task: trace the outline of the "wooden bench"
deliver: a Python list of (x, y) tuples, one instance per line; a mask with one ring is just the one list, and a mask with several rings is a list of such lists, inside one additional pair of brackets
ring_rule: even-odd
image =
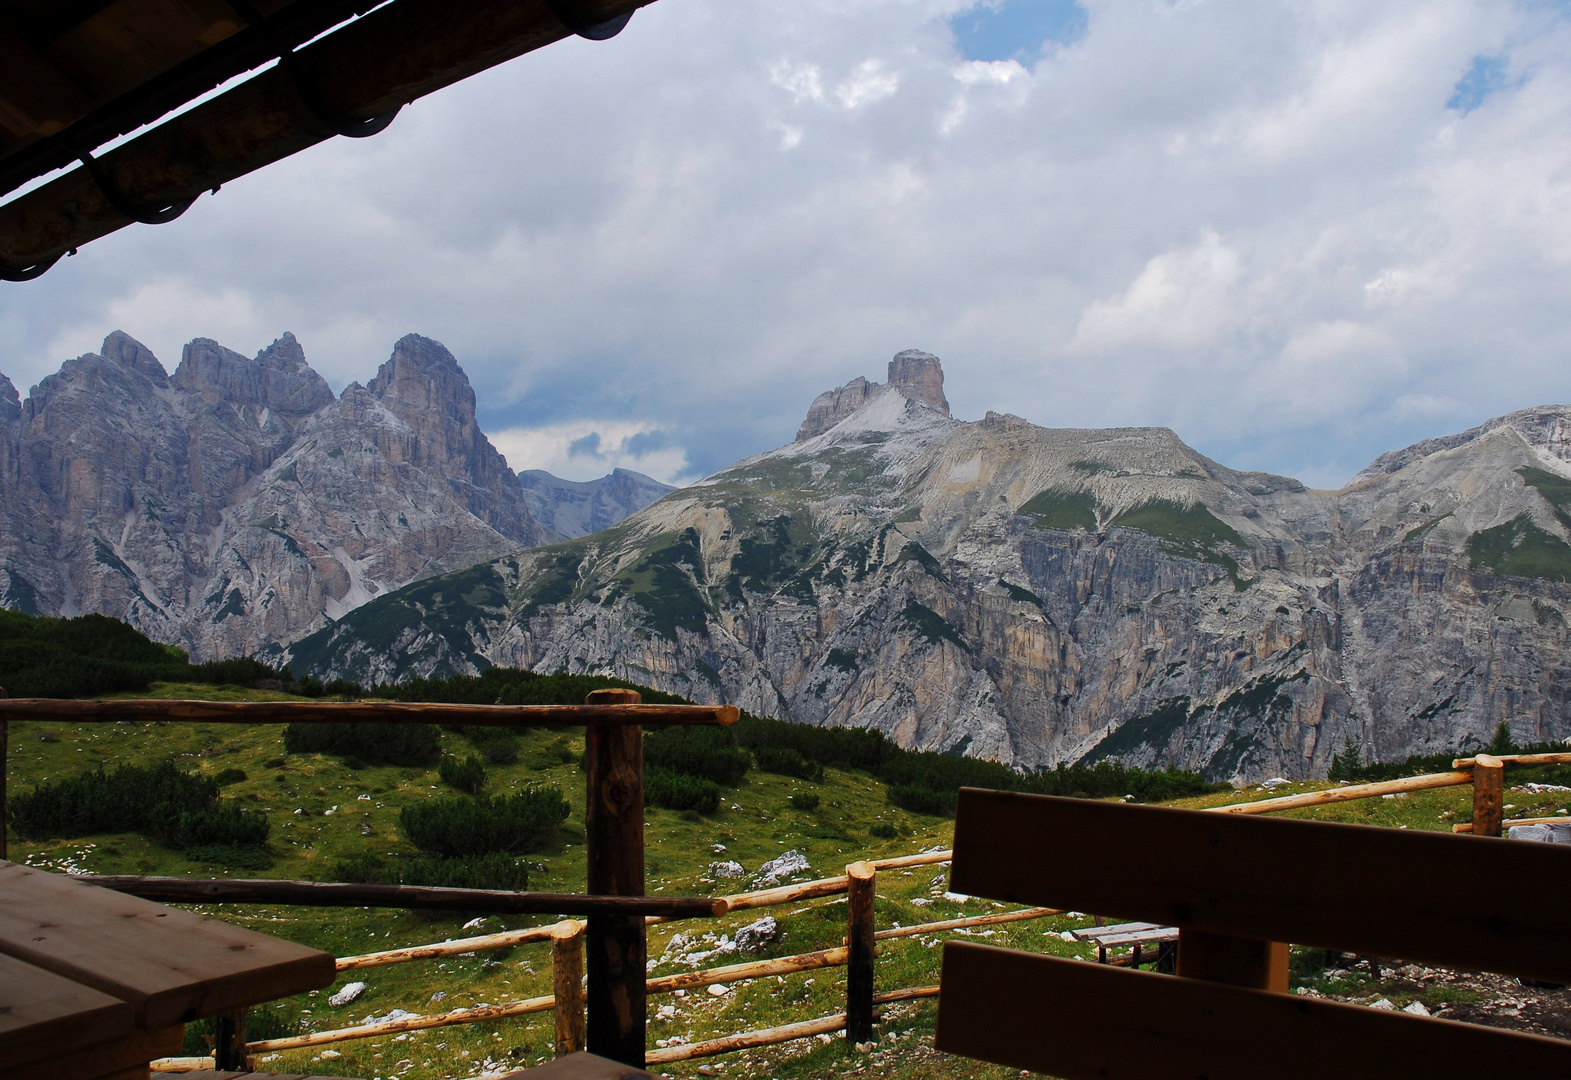
[(1241, 816), (965, 789), (959, 797), (950, 888), (1001, 901), (1104, 913), (1179, 928), (1177, 977), (960, 942), (945, 943), (936, 1042), (940, 1050), (1071, 1080), (1205, 1078), (1209, 1080), (1476, 1079), (1477, 1075), (1571, 1077), (1571, 1042), (1287, 994), (1288, 942), (1560, 982), (1571, 981), (1571, 936), (1564, 932), (1566, 883), (1571, 881), (1571, 848), (1481, 837)]
[(1097, 945), (1099, 963), (1109, 963), (1108, 950), (1114, 948), (1131, 948), (1131, 953), (1125, 958), (1112, 961), (1138, 968), (1144, 961), (1141, 953), (1146, 946), (1158, 945), (1158, 955), (1150, 959), (1165, 967), (1165, 961), (1170, 958), (1179, 936), (1178, 928), (1149, 923), (1134, 922), (1105, 926), (1099, 926), (1070, 931), (1076, 939)]
[(232, 1013), (250, 1005), (331, 985), (336, 976), (333, 956), (202, 916), (89, 885), (72, 877), (0, 860), (0, 1076), (7, 1080), (62, 1080), (146, 1076), (149, 1060), (180, 1053), (185, 1022)]

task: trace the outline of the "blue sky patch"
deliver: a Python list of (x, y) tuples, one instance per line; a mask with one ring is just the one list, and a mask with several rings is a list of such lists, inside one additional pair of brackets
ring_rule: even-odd
[(1507, 62), (1504, 56), (1487, 56), (1479, 55), (1474, 58), (1470, 67), (1455, 86), (1453, 96), (1447, 101), (1447, 108), (1457, 110), (1464, 116), (1479, 107), (1490, 94), (1507, 86)]
[(994, 61), (1013, 59), (1029, 66), (1040, 58), (1047, 43), (1070, 44), (1084, 36), (1088, 22), (1087, 11), (1073, 0), (988, 0), (952, 17), (950, 23), (962, 56), (967, 60)]

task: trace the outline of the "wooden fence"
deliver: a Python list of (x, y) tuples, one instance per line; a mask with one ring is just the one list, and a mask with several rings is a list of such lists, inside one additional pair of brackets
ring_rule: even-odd
[[(641, 727), (646, 724), (730, 724), (739, 716), (734, 707), (642, 705), (635, 691), (596, 691), (583, 706), (482, 706), (394, 703), (217, 703), (213, 702), (0, 700), (0, 857), (4, 857), (4, 759), (8, 720), (46, 720), (72, 722), (177, 721), (212, 723), (455, 723), (497, 726), (585, 726), (586, 732), (588, 894), (557, 894), (281, 881), (103, 876), (96, 883), (148, 898), (176, 902), (250, 902), (340, 906), (378, 906), (586, 916), (533, 928), (339, 959), (340, 971), (424, 960), (550, 941), (554, 992), (546, 996), (277, 1039), (245, 1041), (243, 1014), (219, 1019), (217, 1068), (243, 1068), (249, 1056), (356, 1039), (554, 1011), (557, 1054), (586, 1049), (632, 1065), (661, 1064), (843, 1031), (852, 1042), (870, 1041), (877, 1005), (937, 995), (938, 986), (913, 987), (879, 994), (874, 991), (877, 941), (1046, 917), (1063, 911), (1038, 907), (877, 931), (874, 922), (877, 870), (947, 862), (952, 852), (942, 851), (851, 864), (841, 876), (721, 897), (644, 897)], [(766, 908), (843, 894), (848, 897), (846, 943), (841, 947), (649, 979), (645, 970), (647, 924)], [(646, 999), (652, 994), (842, 966), (848, 969), (845, 1013), (688, 1044), (645, 1050)], [(1473, 821), (1454, 829), (1499, 837), (1503, 827), (1546, 819), (1502, 820), (1504, 766), (1571, 763), (1571, 753), (1458, 758), (1453, 771), (1209, 808), (1216, 813), (1263, 814), (1446, 786), (1473, 785)]]

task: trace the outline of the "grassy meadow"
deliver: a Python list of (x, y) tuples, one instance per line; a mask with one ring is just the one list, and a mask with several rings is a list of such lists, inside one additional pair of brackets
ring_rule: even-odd
[[(399, 808), (453, 793), (433, 767), (346, 764), (336, 756), (285, 753), (281, 728), (188, 724), (26, 724), (10, 727), (10, 793), (98, 768), (172, 760), (222, 781), (224, 798), (266, 814), (272, 825), (265, 869), (206, 864), (132, 833), (42, 841), (11, 840), (11, 858), (55, 870), (332, 880), (335, 863), (359, 856), (415, 854), (399, 831)], [(646, 814), (648, 892), (703, 896), (744, 890), (747, 882), (709, 879), (710, 862), (735, 859), (749, 871), (790, 849), (807, 857), (814, 877), (837, 875), (851, 861), (916, 853), (951, 843), (952, 822), (891, 806), (885, 784), (863, 773), (830, 767), (819, 784), (753, 769), (708, 815), (651, 808)], [(363, 980), (369, 989), (353, 1004), (333, 1008), (327, 989), (269, 1005), (253, 1023), (252, 1036), (349, 1026), (400, 1009), (422, 1013), (550, 994), (549, 945), (349, 972), (335, 986)], [(540, 1061), (552, 1052), (552, 1017), (542, 1015), (349, 1042), (269, 1056), (261, 1067), (271, 1071), (419, 1080), (476, 1076)], [(853, 1073), (910, 1077), (1005, 1078), (1017, 1071), (939, 1056), (930, 1050), (935, 1005), (929, 1000), (888, 1007), (873, 1052), (861, 1054), (836, 1037), (663, 1066), (673, 1076), (817, 1077)], [(470, 918), (384, 910), (215, 905), (195, 910), (342, 956), (548, 923), (550, 917), (488, 917), (466, 930)], [(843, 968), (736, 984), (717, 996), (702, 989), (650, 998), (649, 1045), (675, 1037), (692, 1041), (842, 1012)], [(557, 786), (572, 804), (568, 822), (529, 855), (531, 889), (568, 892), (584, 890), (582, 733), (571, 729), (525, 731), (516, 764), (487, 764), (489, 794), (506, 794), (534, 784)], [(843, 896), (728, 917), (651, 926), (648, 955), (660, 959), (678, 934), (706, 949), (766, 913), (779, 920), (781, 935), (755, 957), (792, 954), (838, 945), (844, 936), (845, 905)], [(1470, 815), (1470, 788), (1460, 787), (1299, 811), (1292, 815), (1378, 826), (1446, 831)], [(945, 867), (929, 866), (879, 873), (879, 929), (1004, 909), (985, 900), (945, 900)], [(936, 983), (943, 934), (879, 943), (878, 990)], [(1294, 955), (1297, 984), (1344, 996), (1385, 994), (1399, 1007), (1416, 998), (1437, 1009), (1456, 994), (1443, 987), (1407, 996), (1363, 971), (1327, 978), (1317, 952)], [(972, 931), (991, 943), (1090, 959), (1095, 951), (1059, 935), (1090, 920), (1065, 917)], [(284, 700), (285, 694), (208, 685), (159, 683), (137, 696)], [(1508, 816), (1549, 816), (1571, 808), (1570, 793), (1507, 791)], [(1198, 807), (1316, 789), (1324, 782), (1174, 800), (1174, 805)], [(443, 752), (464, 756), (472, 749), (463, 735), (442, 731)], [(812, 812), (793, 807), (790, 796), (817, 793), (821, 801)], [(733, 953), (714, 956), (700, 966), (740, 962)], [(667, 960), (653, 974), (691, 970)]]

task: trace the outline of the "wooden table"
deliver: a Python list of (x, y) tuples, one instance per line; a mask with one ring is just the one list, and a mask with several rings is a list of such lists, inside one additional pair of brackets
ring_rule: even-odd
[(331, 985), (336, 975), (333, 956), (192, 913), (89, 885), (67, 876), (0, 860), (0, 1077), (4, 1080), (126, 1080), (146, 1077), (149, 1060), (179, 1053), (187, 1022)]
[(1108, 948), (1127, 947), (1133, 949), (1129, 960), (1130, 966), (1139, 967), (1142, 961), (1141, 953), (1144, 946), (1155, 944), (1159, 946), (1176, 945), (1179, 934), (1178, 928), (1153, 923), (1135, 922), (1109, 926), (1091, 927), (1072, 931), (1073, 936), (1080, 940), (1094, 943), (1098, 948), (1098, 963), (1108, 964)]

